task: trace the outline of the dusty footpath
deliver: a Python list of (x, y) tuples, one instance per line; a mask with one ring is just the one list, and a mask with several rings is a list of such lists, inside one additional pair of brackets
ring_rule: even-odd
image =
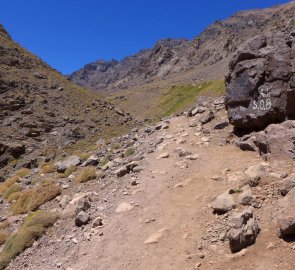
[[(191, 119), (183, 116), (171, 118), (165, 123), (165, 129), (161, 128), (150, 134), (141, 134), (137, 150), (142, 149), (146, 151), (141, 162), (142, 170), (138, 173), (131, 173), (119, 178), (115, 175), (108, 176), (104, 182), (92, 181), (78, 188), (80, 192), (95, 192), (91, 206), (102, 219), (104, 225), (94, 228), (91, 224), (77, 228), (71, 219), (61, 219), (34, 245), (13, 261), (7, 269), (65, 269), (69, 270), (108, 269), (244, 269), (264, 270), (273, 269), (295, 269), (294, 251), (295, 244), (280, 239), (277, 235), (276, 213), (278, 206), (277, 202), (280, 197), (277, 184), (279, 175), (292, 173), (293, 166), (292, 162), (265, 162), (253, 152), (243, 152), (230, 142), (234, 139), (231, 133), (232, 127), (228, 126), (220, 130), (213, 129), (215, 125), (226, 120), (225, 110), (217, 112), (214, 120), (203, 126), (202, 130), (189, 126)], [(245, 175), (258, 172), (247, 172), (247, 168), (259, 165), (262, 172), (260, 184), (251, 188), (255, 199), (255, 213), (260, 224), (261, 230), (254, 245), (233, 254), (230, 250), (227, 238), (229, 212), (222, 215), (214, 214), (210, 204), (216, 197), (230, 189), (237, 191), (233, 196), (238, 198)], [(243, 210), (245, 206), (238, 204), (231, 212)]]

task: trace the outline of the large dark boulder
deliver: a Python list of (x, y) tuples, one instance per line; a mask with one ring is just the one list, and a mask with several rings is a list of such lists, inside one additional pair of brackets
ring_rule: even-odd
[(241, 46), (237, 51), (229, 65), (229, 73), (226, 78), (227, 95), (226, 96), (226, 108), (228, 112), (228, 117), (231, 124), (238, 129), (253, 130), (261, 130), (271, 123), (279, 123), (287, 119), (295, 119), (295, 52), (295, 30), (286, 29), (275, 33), (263, 34), (252, 39)]

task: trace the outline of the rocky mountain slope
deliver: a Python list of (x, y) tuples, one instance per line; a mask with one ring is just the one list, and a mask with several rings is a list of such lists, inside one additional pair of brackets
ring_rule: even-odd
[[(47, 159), (49, 152), (52, 158), (56, 151), (70, 145), (74, 145), (77, 141), (104, 138), (125, 132), (135, 123), (131, 116), (123, 113), (112, 105), (102, 100), (96, 95), (71, 83), (59, 73), (13, 41), (5, 29), (0, 25), (0, 122), (1, 126), (0, 133), (0, 169), (7, 165), (19, 167), (34, 167), (37, 158), (39, 159), (47, 153)], [(21, 159), (25, 154), (26, 160)], [(4, 176), (3, 170), (0, 177)]]
[[(285, 24), (294, 14), (295, 2), (266, 9), (241, 12), (223, 21), (217, 21), (206, 29), (198, 36), (192, 40), (176, 39), (168, 39), (159, 41), (153, 48), (140, 51), (138, 54), (126, 58), (121, 61), (114, 60), (109, 62), (101, 60), (85, 65), (83, 68), (73, 73), (69, 77), (74, 83), (99, 91), (110, 91), (137, 87), (152, 82), (156, 82), (164, 79), (170, 81), (170, 86), (174, 84), (188, 84), (205, 79), (213, 79), (222, 78), (227, 69), (228, 58), (237, 48), (242, 43), (248, 39), (260, 33), (282, 28)], [(202, 72), (202, 68), (212, 66), (211, 72)], [(162, 86), (157, 85), (158, 88)]]
[[(77, 155), (64, 157), (49, 170), (44, 171), (44, 167), (30, 171), (17, 183), (22, 186), (21, 196), (13, 191), (0, 207), (7, 231), (17, 233), (4, 245), (0, 258), (0, 269), (19, 251), (25, 251), (10, 263), (7, 269), (12, 270), (25, 268), (30, 270), (49, 269), (83, 270), (92, 269), (157, 269), (248, 269), (282, 269), (291, 270), (295, 268), (293, 256), (294, 243), (284, 238), (294, 232), (292, 219), (286, 220), (289, 216), (283, 211), (292, 210), (294, 199), (294, 162), (290, 160), (263, 162), (255, 152), (242, 152), (234, 144), (238, 139), (233, 133), (233, 127), (228, 124), (223, 98), (215, 100), (205, 99), (190, 111), (179, 117), (172, 117), (153, 126), (139, 130), (135, 129), (130, 133), (115, 139), (102, 147), (89, 152), (92, 156), (83, 162)], [(28, 222), (36, 223), (33, 214), (26, 214), (33, 204), (23, 204), (23, 194), (42, 189), (45, 179), (52, 179), (59, 190), (51, 188), (51, 197), (46, 192), (46, 199), (35, 214), (41, 223), (49, 227), (55, 222), (54, 226), (48, 229), (43, 237), (37, 234), (38, 241), (33, 245), (28, 243), (31, 239), (27, 232)], [(68, 172), (68, 177), (62, 176), (61, 171)], [(59, 216), (53, 220), (48, 218), (55, 215)], [(277, 229), (282, 235), (281, 239), (277, 235)], [(47, 213), (46, 219), (41, 213)], [(12, 202), (11, 197), (17, 198)]]

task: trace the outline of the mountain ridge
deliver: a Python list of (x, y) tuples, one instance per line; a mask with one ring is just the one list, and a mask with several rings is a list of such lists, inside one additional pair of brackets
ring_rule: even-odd
[[(295, 3), (292, 2), (287, 4), (274, 6), (270, 8), (244, 11), (238, 13), (224, 20), (218, 20), (214, 23), (210, 25), (199, 35), (192, 39), (167, 39), (159, 40), (152, 48), (142, 50), (135, 54), (124, 58), (120, 61), (98, 61), (90, 63), (77, 71), (68, 76), (74, 83), (102, 92), (117, 91), (139, 86), (150, 82), (169, 79), (175, 75), (181, 74), (202, 67), (210, 66), (227, 58), (236, 50), (238, 46), (249, 38), (260, 33), (262, 31), (268, 31), (284, 27), (285, 21), (293, 15), (292, 13)], [(190, 83), (202, 79), (192, 77), (184, 82)], [(222, 74), (224, 75), (227, 69), (227, 61), (225, 61)]]

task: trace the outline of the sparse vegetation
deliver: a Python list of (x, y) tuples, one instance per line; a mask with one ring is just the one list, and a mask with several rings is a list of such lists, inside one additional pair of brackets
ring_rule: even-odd
[(52, 212), (48, 212), (38, 211), (38, 212), (30, 214), (25, 221), (17, 233), (16, 233), (10, 237), (6, 241), (0, 256), (0, 270), (4, 269), (9, 263), (11, 260), (21, 253), (27, 248), (32, 246), (35, 240), (39, 239), (43, 235), (47, 228), (51, 227), (56, 221), (58, 219), (58, 215)]
[(160, 116), (169, 116), (175, 113), (178, 113), (184, 110), (188, 107), (192, 105), (196, 102), (198, 96), (202, 95), (211, 96), (219, 96), (225, 92), (225, 87), (223, 79), (218, 81), (210, 82), (206, 82), (197, 85), (177, 86), (170, 88), (159, 101), (159, 108), (161, 108)]
[(64, 173), (64, 176), (67, 177), (69, 177), (72, 173), (76, 171), (76, 167), (74, 166), (70, 166), (69, 169), (68, 167)]
[(124, 154), (124, 157), (128, 157), (132, 156), (135, 152), (135, 149), (131, 147), (130, 147), (128, 148), (127, 148)]
[(60, 186), (54, 183), (53, 181), (49, 180), (44, 180), (40, 185), (33, 189), (29, 189), (25, 191), (21, 192), (16, 202), (12, 207), (13, 213), (16, 214), (21, 214), (37, 210), (40, 206), (53, 199), (57, 196), (61, 194), (61, 190)]
[(95, 168), (89, 167), (90, 168), (85, 168), (81, 170), (81, 171), (78, 175), (76, 179), (76, 182), (79, 183), (84, 183), (91, 180), (95, 179), (97, 176), (95, 170)]
[(8, 178), (5, 182), (0, 185), (0, 195), (4, 195), (9, 188), (13, 185), (20, 180), (20, 178), (27, 176), (29, 174), (30, 170), (26, 168), (25, 168), (18, 170), (12, 177)]
[(56, 171), (55, 165), (52, 163), (44, 163), (43, 165), (42, 163), (40, 170), (40, 174), (45, 174), (52, 173)]
[(17, 192), (20, 192), (22, 190), (22, 186), (19, 184), (17, 183), (15, 183), (9, 187), (5, 192), (3, 196), (6, 200), (7, 199), (13, 194)]
[(0, 246), (4, 244), (6, 241), (8, 237), (8, 232), (6, 231), (1, 230), (0, 233)]
[(10, 224), (8, 220), (6, 220), (0, 223), (0, 230), (3, 230), (7, 228)]
[(20, 177), (20, 178), (25, 177), (30, 173), (30, 170), (27, 168), (23, 168), (19, 170), (13, 175)]
[(11, 186), (17, 182), (20, 178), (19, 176), (14, 176), (10, 178), (9, 178), (3, 183), (0, 185), (0, 195), (3, 195), (10, 187)]

